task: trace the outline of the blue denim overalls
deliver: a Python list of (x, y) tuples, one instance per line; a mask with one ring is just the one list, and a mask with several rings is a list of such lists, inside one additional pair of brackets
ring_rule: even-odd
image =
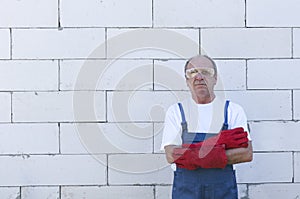
[[(237, 187), (235, 173), (233, 169), (232, 165), (228, 165), (223, 169), (207, 169), (199, 168), (195, 170), (189, 170), (182, 168), (177, 167), (174, 173), (174, 177), (172, 195), (172, 199), (237, 199)], [(210, 137), (214, 134), (198, 133), (188, 133), (187, 124), (184, 113), (182, 105), (178, 103), (180, 109), (182, 120), (182, 143), (196, 143), (204, 140)], [(227, 116), (227, 109), (230, 101), (226, 101), (224, 111), (224, 123), (222, 127), (222, 131), (228, 129)]]

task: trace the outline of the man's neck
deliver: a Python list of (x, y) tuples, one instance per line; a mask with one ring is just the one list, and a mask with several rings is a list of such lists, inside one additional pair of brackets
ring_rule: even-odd
[(197, 96), (193, 95), (192, 97), (196, 104), (207, 104), (212, 102), (215, 98), (215, 94), (212, 94), (212, 95), (204, 97), (202, 96)]

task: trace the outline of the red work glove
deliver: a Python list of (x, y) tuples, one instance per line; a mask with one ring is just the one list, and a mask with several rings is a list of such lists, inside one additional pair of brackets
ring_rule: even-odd
[(249, 141), (247, 137), (248, 133), (244, 131), (245, 130), (241, 127), (233, 129), (221, 131), (219, 134), (213, 137), (206, 139), (205, 141), (193, 144), (184, 144), (181, 146), (191, 148), (196, 148), (204, 144), (207, 145), (221, 145), (225, 144), (225, 149), (237, 148), (241, 148), (242, 147), (247, 148), (248, 146), (248, 141)]
[(174, 148), (173, 153), (172, 155), (175, 160), (176, 165), (181, 168), (185, 168), (191, 170), (193, 170), (199, 167), (204, 168), (224, 168), (227, 164), (227, 157), (225, 151), (225, 147), (221, 145), (203, 145), (202, 147), (190, 148), (186, 148), (182, 147), (178, 148)]

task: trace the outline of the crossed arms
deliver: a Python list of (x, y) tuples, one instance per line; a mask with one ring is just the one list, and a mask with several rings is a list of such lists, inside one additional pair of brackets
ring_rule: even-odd
[(218, 135), (214, 137), (199, 143), (193, 144), (184, 144), (180, 146), (175, 145), (171, 145), (165, 146), (166, 159), (170, 163), (176, 163), (176, 165), (180, 167), (185, 168), (192, 170), (199, 167), (206, 168), (224, 168), (228, 164), (235, 164), (244, 162), (248, 162), (252, 161), (253, 157), (253, 153), (252, 144), (247, 138), (247, 132), (244, 132), (242, 128), (236, 128), (236, 129), (221, 131)]

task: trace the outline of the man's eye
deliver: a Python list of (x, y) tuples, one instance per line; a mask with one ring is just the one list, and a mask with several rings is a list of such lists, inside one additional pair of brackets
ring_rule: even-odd
[(194, 69), (189, 72), (192, 74), (198, 73), (198, 70), (196, 69)]
[(206, 70), (203, 70), (201, 73), (204, 75), (210, 75), (210, 72)]

